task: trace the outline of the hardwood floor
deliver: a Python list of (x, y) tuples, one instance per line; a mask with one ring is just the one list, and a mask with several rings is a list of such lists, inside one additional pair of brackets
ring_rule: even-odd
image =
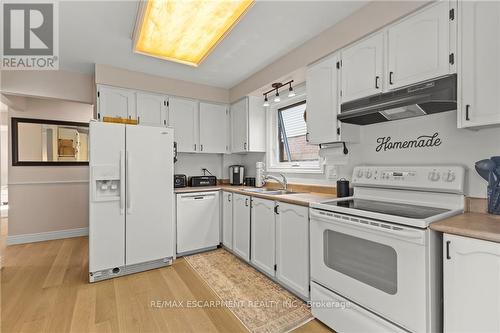
[[(11, 246), (5, 249), (3, 266), (1, 274), (1, 324), (2, 332), (162, 332), (246, 332), (245, 326), (225, 307), (206, 307), (200, 308), (174, 307), (154, 307), (151, 302), (174, 300), (178, 303), (197, 300), (214, 301), (218, 298), (183, 259), (178, 259), (171, 267), (159, 269), (91, 284), (88, 283), (88, 237), (80, 237), (67, 239)], [(328, 328), (315, 319), (295, 331), (300, 333), (311, 332), (331, 332)]]

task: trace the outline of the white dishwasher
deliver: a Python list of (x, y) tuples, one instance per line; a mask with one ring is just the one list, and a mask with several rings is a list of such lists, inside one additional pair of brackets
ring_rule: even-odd
[(181, 194), (177, 194), (177, 253), (181, 255), (205, 249), (214, 248), (220, 244), (220, 212), (219, 191), (214, 192), (201, 192)]

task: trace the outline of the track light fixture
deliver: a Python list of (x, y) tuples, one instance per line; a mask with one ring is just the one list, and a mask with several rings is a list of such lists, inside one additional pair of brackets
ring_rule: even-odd
[(281, 98), (280, 100), (279, 92), (278, 88), (276, 88), (276, 92), (274, 100), (274, 102), (280, 102)]
[(295, 80), (291, 80), (289, 81), (284, 83), (278, 82), (272, 84), (272, 89), (268, 91), (263, 93), (264, 97), (264, 101), (263, 106), (266, 107), (270, 105), (269, 101), (268, 100), (268, 94), (275, 92), (275, 96), (273, 100), (275, 102), (280, 102), (281, 98), (279, 93), (279, 89), (288, 85), (289, 87), (288, 92), (289, 90), (288, 97), (293, 97), (296, 95), (294, 90), (293, 89), (292, 84)]
[(267, 94), (265, 94), (265, 97), (263, 105), (264, 107), (268, 107), (270, 104), (268, 100)]
[(291, 82), (289, 84), (289, 90), (288, 97), (290, 98), (295, 96), (296, 95), (295, 92), (292, 87)]

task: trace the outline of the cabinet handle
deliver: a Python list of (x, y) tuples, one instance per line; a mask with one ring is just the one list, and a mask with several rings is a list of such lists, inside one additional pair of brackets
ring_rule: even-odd
[(306, 142), (309, 142), (309, 133), (306, 133)]
[(200, 144), (200, 151), (203, 151), (203, 146), (204, 145)]
[(231, 194), (228, 194), (228, 202), (231, 202)]
[(466, 121), (470, 121), (470, 113), (469, 115), (470, 106), (468, 103), (466, 106), (465, 119)]
[(197, 146), (198, 145), (194, 144), (194, 151), (196, 151)]
[(449, 260), (451, 259), (450, 252), (450, 245), (451, 241), (446, 241), (446, 259)]
[(389, 84), (392, 85), (393, 83), (393, 76), (394, 72), (390, 71), (389, 76)]
[(248, 198), (246, 198), (245, 201), (245, 206), (248, 207)]
[(379, 86), (379, 77), (378, 74), (375, 78), (375, 88), (377, 89), (381, 88)]
[(245, 141), (244, 146), (244, 150), (247, 150), (247, 144)]

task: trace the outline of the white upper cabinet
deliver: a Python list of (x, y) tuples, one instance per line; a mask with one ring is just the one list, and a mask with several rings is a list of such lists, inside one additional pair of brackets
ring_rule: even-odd
[(450, 2), (444, 1), (431, 5), (420, 11), (407, 17), (387, 29), (388, 46), (388, 69), (387, 80), (389, 89), (394, 89), (448, 74), (451, 70), (450, 61)]
[(342, 96), (341, 95), (342, 102), (345, 102), (381, 93), (383, 89), (384, 50), (384, 34), (380, 32), (342, 50), (341, 82)]
[(231, 121), (231, 151), (235, 153), (248, 152), (265, 152), (265, 141), (266, 125), (265, 121), (266, 117), (265, 110), (262, 105), (262, 99), (254, 96), (248, 96), (231, 105), (230, 111)]
[(97, 91), (98, 99), (97, 103), (98, 107), (97, 111), (98, 113), (98, 119), (102, 119), (106, 117), (136, 119), (135, 104), (135, 93), (131, 90), (107, 86), (97, 85)]
[(199, 118), (200, 124), (200, 144), (199, 151), (206, 153), (226, 153), (229, 151), (228, 142), (228, 124), (227, 120), (228, 114), (228, 109), (226, 105), (200, 102)]
[(500, 332), (500, 243), (486, 241), (453, 235), (445, 234), (443, 238), (444, 244), (443, 273), (444, 295), (444, 332)]
[(231, 105), (231, 148), (232, 152), (245, 152), (247, 149), (247, 136), (248, 129), (247, 125), (248, 113), (248, 108), (247, 106), (248, 102), (246, 98), (245, 98)]
[(198, 101), (173, 97), (169, 99), (169, 126), (174, 126), (174, 134), (177, 145), (178, 152), (196, 152), (199, 147), (198, 144)]
[(337, 53), (308, 67), (306, 75), (307, 103), (307, 121), (308, 141), (313, 144), (319, 144), (339, 141), (339, 136), (337, 133), (337, 115), (339, 111), (338, 87), (339, 69), (337, 68), (339, 60), (339, 56)]
[(167, 126), (168, 111), (167, 104), (168, 98), (165, 96), (151, 93), (137, 92), (136, 95), (136, 110), (138, 123), (142, 125), (155, 126)]
[(487, 126), (487, 125), (500, 124), (500, 51), (499, 45), (500, 39), (500, 3), (496, 1), (460, 1), (459, 6), (459, 19), (461, 23), (459, 31), (459, 48), (460, 52), (459, 63), (459, 93), (461, 90), (461, 97), (459, 94), (458, 124), (459, 128)]

